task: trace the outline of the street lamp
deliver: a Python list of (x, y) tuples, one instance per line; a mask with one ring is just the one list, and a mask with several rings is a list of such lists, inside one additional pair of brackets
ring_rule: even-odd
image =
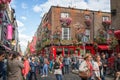
[(94, 23), (95, 15), (94, 17), (95, 14), (96, 13), (92, 12), (93, 17), (92, 21), (93, 19), (92, 23), (93, 21), (93, 43), (94, 41)]

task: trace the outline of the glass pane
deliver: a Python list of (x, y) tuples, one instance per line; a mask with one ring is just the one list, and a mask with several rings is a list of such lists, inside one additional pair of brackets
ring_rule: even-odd
[(61, 13), (61, 18), (68, 18), (69, 17), (69, 13)]

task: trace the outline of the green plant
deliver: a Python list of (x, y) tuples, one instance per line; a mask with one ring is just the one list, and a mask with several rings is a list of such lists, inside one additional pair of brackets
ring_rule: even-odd
[(106, 39), (107, 38), (103, 37), (98, 36), (95, 40), (95, 42), (99, 44), (103, 44), (106, 43)]
[(114, 50), (114, 49), (118, 44), (118, 40), (114, 37), (112, 37), (111, 40), (110, 44), (109, 42), (110, 49)]

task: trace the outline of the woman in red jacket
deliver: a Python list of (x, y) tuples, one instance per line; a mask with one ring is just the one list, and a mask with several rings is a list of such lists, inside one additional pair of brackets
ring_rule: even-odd
[(22, 69), (22, 73), (25, 79), (28, 80), (29, 80), (29, 76), (30, 66), (28, 59), (28, 57), (26, 56), (24, 57), (23, 58), (24, 68)]

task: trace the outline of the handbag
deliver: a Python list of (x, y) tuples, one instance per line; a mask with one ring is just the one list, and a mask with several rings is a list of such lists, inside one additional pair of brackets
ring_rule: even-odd
[(62, 70), (60, 69), (55, 69), (54, 74), (62, 74)]
[(90, 70), (86, 70), (88, 71), (81, 71), (79, 72), (79, 76), (84, 79), (86, 79), (90, 78)]

